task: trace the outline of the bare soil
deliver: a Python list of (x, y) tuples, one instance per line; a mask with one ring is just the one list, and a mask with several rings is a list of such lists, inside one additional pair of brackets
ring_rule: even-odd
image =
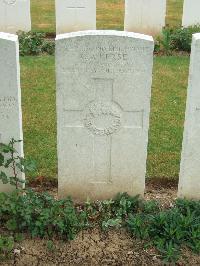
[[(69, 265), (114, 265), (118, 266), (123, 265), (163, 265), (162, 261), (155, 249), (151, 248), (145, 249), (143, 242), (132, 238), (129, 233), (123, 229), (111, 230), (104, 232), (98, 228), (94, 228), (80, 233), (74, 241), (66, 242), (55, 240), (50, 250), (48, 247), (48, 240), (35, 239), (31, 239), (28, 237), (16, 246), (14, 259), (8, 262), (0, 262), (0, 265), (34, 266)], [(163, 207), (167, 207), (172, 205), (175, 198), (176, 198), (177, 186), (176, 182), (166, 181), (148, 181), (145, 196), (147, 200), (152, 199), (156, 199), (160, 201)], [(177, 264), (178, 265), (200, 265), (200, 257), (186, 249), (182, 251), (184, 254)], [(49, 187), (49, 191), (56, 197), (56, 189), (50, 186)], [(42, 185), (38, 185), (37, 190), (42, 189)]]

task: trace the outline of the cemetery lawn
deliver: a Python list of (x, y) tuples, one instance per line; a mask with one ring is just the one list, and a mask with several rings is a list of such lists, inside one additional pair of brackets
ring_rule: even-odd
[(55, 32), (55, 7), (54, 0), (44, 0), (40, 1), (36, 0), (31, 0), (31, 7), (32, 27), (32, 31), (47, 32)]
[(167, 0), (167, 12), (166, 25), (172, 27), (182, 26), (181, 25), (182, 21), (183, 5), (183, 0)]
[(23, 123), (25, 152), (26, 156), (31, 156), (31, 158), (36, 159), (38, 170), (37, 175), (44, 175), (50, 177), (56, 176), (57, 169), (56, 150), (56, 122), (55, 99), (55, 77), (54, 56), (43, 56), (39, 57), (35, 56), (30, 57), (21, 57), (21, 72), (22, 94)]
[[(124, 18), (124, 4), (125, 0), (97, 0), (97, 29), (104, 29), (123, 30)], [(32, 29), (33, 31), (48, 32), (55, 32), (55, 7), (54, 0), (45, 0), (41, 1), (35, 0), (31, 0)], [(171, 27), (174, 26), (179, 26), (181, 23), (182, 12), (183, 0), (167, 0), (167, 19), (166, 23)]]
[[(180, 156), (182, 141), (186, 93), (188, 74), (189, 56), (179, 56), (163, 57), (154, 57), (154, 66), (151, 111), (150, 132), (147, 174), (148, 177), (158, 177), (177, 178), (179, 172)], [(54, 56), (30, 56), (21, 58), (22, 107), (23, 111), (24, 143), (25, 149), (25, 156), (35, 159), (37, 163), (38, 171), (32, 176), (42, 176), (50, 178), (56, 177), (57, 173), (56, 138), (56, 122), (55, 99), (55, 81)]]

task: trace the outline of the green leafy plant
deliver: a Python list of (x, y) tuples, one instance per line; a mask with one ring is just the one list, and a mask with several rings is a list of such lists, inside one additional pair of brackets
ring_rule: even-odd
[(0, 179), (3, 183), (4, 184), (8, 184), (15, 186), (16, 189), (20, 188), (21, 184), (22, 184), (26, 181), (21, 177), (21, 173), (25, 173), (25, 171), (31, 171), (35, 169), (35, 164), (33, 160), (29, 159), (26, 160), (22, 157), (20, 157), (16, 149), (15, 150), (15, 145), (20, 142), (22, 141), (18, 140), (14, 140), (12, 137), (11, 141), (7, 144), (0, 143), (0, 168), (1, 166), (0, 173)]
[(173, 51), (190, 52), (191, 50), (192, 36), (195, 32), (196, 33), (200, 32), (200, 25), (190, 26), (192, 27), (182, 28), (184, 27), (169, 29), (171, 28), (166, 28), (162, 30), (162, 35), (157, 38), (155, 46), (155, 52), (161, 52), (167, 55), (171, 55)]
[(11, 258), (12, 254), (12, 250), (14, 249), (14, 238), (12, 236), (8, 236), (2, 235), (0, 233), (0, 260), (3, 260), (1, 261)]
[(142, 201), (141, 206), (140, 204), (141, 208), (140, 206), (142, 212), (146, 213), (144, 214), (149, 214), (158, 213), (160, 211), (160, 207), (158, 201), (154, 200), (149, 200), (151, 201)]
[(127, 225), (132, 234), (136, 237), (140, 239), (146, 239), (150, 236), (149, 235), (147, 224), (147, 221), (146, 221), (148, 217), (143, 214), (134, 214), (136, 215), (131, 214), (127, 222)]
[(110, 229), (108, 228), (114, 227), (116, 228), (121, 227), (121, 221), (122, 223), (121, 219), (117, 218), (113, 219), (108, 219), (107, 221), (103, 221), (102, 224), (102, 229), (105, 230)]
[(200, 253), (200, 202), (196, 201), (177, 200), (173, 208), (159, 211), (159, 209), (155, 208), (150, 209), (150, 213), (148, 208), (146, 213), (144, 212), (130, 216), (127, 222), (127, 225), (130, 231), (134, 236), (138, 238), (147, 240), (155, 246), (160, 253), (165, 262), (173, 262), (177, 261), (180, 255), (180, 250), (181, 246), (187, 246), (195, 252)]
[(166, 242), (160, 241), (159, 245), (158, 243), (157, 245), (157, 249), (158, 249), (160, 253), (164, 263), (167, 264), (171, 263), (172, 261), (173, 263), (177, 262), (180, 256), (180, 250), (177, 245), (172, 242), (173, 241)]
[(24, 56), (25, 55), (39, 55), (44, 53), (52, 55), (53, 53), (54, 55), (55, 47), (55, 42), (53, 41), (47, 40), (45, 39), (45, 35), (44, 33), (32, 32), (27, 32), (29, 33), (23, 32), (18, 32), (19, 39), (20, 55)]
[(159, 49), (165, 53), (167, 55), (171, 55), (172, 49), (171, 38), (172, 30), (171, 30), (167, 28), (162, 30), (162, 36), (158, 38), (159, 45)]
[(33, 237), (46, 237), (49, 241), (46, 246), (50, 250), (54, 249), (52, 238), (57, 237), (69, 240), (74, 239), (78, 232), (83, 229), (91, 226), (95, 222), (100, 223), (103, 230), (107, 230), (111, 228), (118, 228), (124, 226), (129, 230), (134, 237), (141, 239), (150, 246), (153, 245), (159, 252), (165, 263), (176, 262), (179, 258), (181, 253), (180, 251), (181, 247), (186, 246), (193, 251), (200, 254), (200, 201), (177, 200), (171, 209), (161, 209), (157, 201), (148, 201), (146, 202), (138, 197), (131, 197), (124, 193), (117, 195), (114, 199), (102, 201), (90, 202), (89, 200), (83, 205), (74, 205), (73, 201), (69, 198), (58, 200), (46, 193), (38, 193), (30, 189), (25, 189), (22, 194), (17, 190), (9, 194), (4, 193), (0, 193), (0, 226), (10, 232), (15, 236), (25, 233), (29, 233)]
[(118, 227), (122, 226), (126, 218), (128, 217), (129, 213), (136, 212), (139, 207), (139, 205), (141, 202), (138, 196), (134, 197), (130, 197), (127, 193), (120, 193), (113, 199), (107, 200), (94, 202), (90, 202), (89, 199), (85, 204), (84, 209), (86, 216), (86, 220), (89, 221), (94, 221), (98, 220), (100, 223), (103, 229), (106, 229), (110, 227)]
[(0, 193), (0, 224), (10, 231), (17, 233), (22, 233), (26, 232), (30, 233), (34, 237), (52, 237), (55, 235), (59, 236), (65, 239), (73, 239), (78, 231), (82, 228), (80, 219), (75, 207), (72, 201), (68, 198), (64, 200), (56, 200), (51, 196), (47, 193), (37, 193), (32, 190), (28, 189), (22, 193), (18, 193), (18, 191), (15, 191), (9, 194), (4, 193)]
[(192, 26), (192, 27), (175, 29), (172, 33), (171, 36), (171, 44), (172, 50), (182, 51), (189, 52), (191, 51), (192, 36), (195, 32), (196, 33), (200, 32), (200, 26), (198, 25), (194, 26)]
[(48, 250), (48, 251), (52, 252), (55, 251), (55, 246), (53, 241), (52, 240), (48, 240), (46, 246)]

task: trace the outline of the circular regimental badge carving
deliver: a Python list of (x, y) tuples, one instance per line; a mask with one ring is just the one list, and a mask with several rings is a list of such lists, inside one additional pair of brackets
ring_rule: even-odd
[(5, 4), (10, 5), (14, 4), (16, 1), (17, 0), (3, 0)]
[(93, 101), (86, 108), (84, 114), (84, 123), (85, 127), (95, 135), (102, 135), (102, 136), (106, 135), (110, 135), (112, 134), (120, 128), (121, 124), (121, 113), (122, 113), (121, 109), (119, 105), (113, 102), (109, 102)]

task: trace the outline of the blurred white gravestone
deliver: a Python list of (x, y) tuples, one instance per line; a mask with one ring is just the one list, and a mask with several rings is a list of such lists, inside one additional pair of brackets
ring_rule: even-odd
[(111, 198), (119, 192), (127, 192), (132, 195), (139, 195), (143, 196), (145, 184), (146, 161), (147, 151), (152, 75), (153, 53), (154, 43), (152, 37), (139, 34), (113, 31), (87, 31), (68, 34), (58, 35), (56, 41), (57, 98), (58, 136), (58, 165), (59, 197), (70, 195), (79, 200), (94, 199), (100, 199)]
[(185, 120), (185, 124), (182, 155), (181, 164), (179, 186), (179, 197), (184, 197), (189, 198), (200, 199), (200, 34), (194, 34), (193, 37), (192, 49), (191, 58), (190, 68), (189, 83), (187, 99), (186, 115)]
[(161, 33), (162, 29), (165, 25), (166, 9), (166, 0), (125, 0), (125, 18), (124, 27), (125, 31), (137, 32), (145, 34), (153, 35), (154, 36)]
[(96, 0), (56, 0), (56, 33), (58, 34), (76, 31), (87, 30), (95, 30), (96, 28)]
[(184, 0), (183, 12), (182, 25), (184, 27), (186, 27), (194, 25), (200, 24), (200, 0)]
[(31, 30), (31, 25), (30, 4), (30, 0), (0, 0), (0, 31), (5, 32), (11, 33), (15, 33), (18, 31), (23, 31), (27, 32)]
[[(0, 143), (8, 144), (13, 137), (16, 140), (23, 140), (22, 125), (21, 99), (20, 81), (19, 58), (19, 52), (18, 37), (15, 35), (7, 33), (0, 33)], [(5, 185), (0, 182), (0, 192), (4, 192), (8, 191), (12, 189), (9, 185)], [(16, 145), (19, 156), (23, 156), (23, 148), (22, 141)], [(5, 170), (0, 167), (0, 172)], [(19, 175), (19, 177), (24, 178), (24, 175)]]

